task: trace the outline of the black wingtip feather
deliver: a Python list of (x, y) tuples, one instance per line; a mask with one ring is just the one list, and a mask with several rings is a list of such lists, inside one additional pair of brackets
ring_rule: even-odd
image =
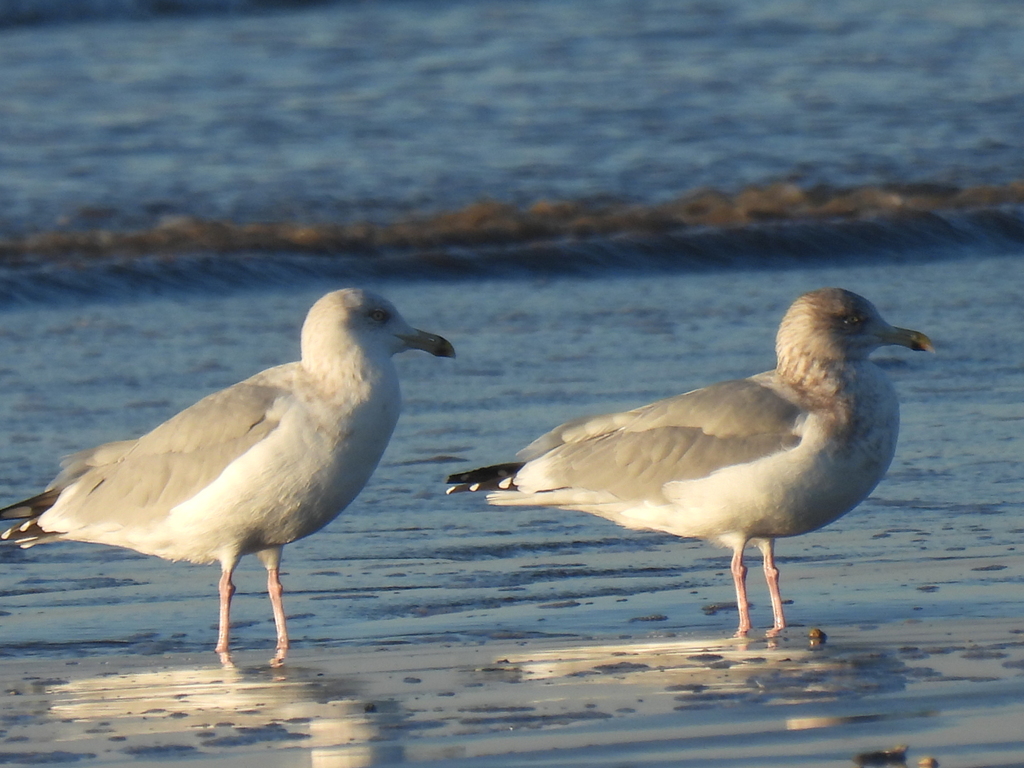
[(50, 508), (56, 501), (60, 494), (60, 489), (49, 489), (37, 495), (0, 509), (0, 519), (26, 519), (37, 517)]
[[(514, 482), (509, 482), (523, 466), (524, 462), (512, 462), (484, 467), (450, 475), (445, 482), (455, 485), (447, 490), (448, 495), (454, 493), (485, 491), (514, 488)], [(505, 487), (501, 485), (504, 481)]]

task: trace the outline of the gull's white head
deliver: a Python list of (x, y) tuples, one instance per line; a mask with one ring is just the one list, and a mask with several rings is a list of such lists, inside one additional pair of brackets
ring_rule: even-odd
[(801, 361), (818, 364), (863, 359), (880, 346), (899, 345), (915, 350), (934, 351), (931, 341), (920, 332), (892, 326), (884, 320), (871, 302), (855, 293), (839, 288), (823, 288), (802, 295), (793, 303), (782, 320), (777, 337), (776, 347), (780, 369)]
[(303, 362), (333, 357), (357, 347), (365, 354), (373, 356), (380, 354), (390, 356), (409, 349), (419, 349), (441, 357), (455, 357), (455, 352), (451, 344), (443, 337), (413, 328), (404, 319), (391, 302), (375, 293), (360, 289), (343, 289), (326, 294), (312, 306), (303, 325), (301, 340)]

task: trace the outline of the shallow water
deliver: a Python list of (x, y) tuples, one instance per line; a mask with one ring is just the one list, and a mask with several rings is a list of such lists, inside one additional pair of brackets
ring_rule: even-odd
[[(779, 543), (784, 596), (794, 601), (787, 614), (796, 625), (974, 616), (1016, 617), (1024, 563), (1018, 552), (1022, 490), (1015, 442), (1024, 413), (1024, 362), (1017, 318), (1024, 286), (1024, 261), (1010, 254), (942, 263), (780, 271), (434, 283), (377, 282), (411, 322), (451, 338), (460, 356), (452, 362), (409, 353), (400, 358), (406, 409), (382, 464), (361, 497), (325, 531), (285, 548), (284, 579), (292, 636), (299, 648), (513, 636), (583, 636), (646, 631), (726, 635), (735, 625), (732, 593), (726, 553), (699, 542), (627, 530), (581, 513), (491, 508), (475, 495), (444, 497), (444, 475), (457, 469), (506, 458), (549, 427), (578, 415), (630, 407), (712, 382), (771, 368), (774, 327), (792, 297), (820, 285), (839, 284), (869, 296), (891, 322), (925, 331), (936, 341), (937, 356), (883, 349), (875, 357), (894, 380), (904, 408), (900, 447), (888, 477), (861, 507), (822, 531)], [(181, 293), (144, 300), (22, 306), (2, 314), (0, 345), (7, 439), (0, 448), (0, 491), (11, 502), (48, 482), (60, 455), (103, 441), (139, 434), (207, 393), (296, 355), (298, 327), (309, 303), (333, 285), (308, 284), (222, 295)], [(9, 656), (204, 651), (214, 642), (217, 568), (168, 563), (113, 548), (67, 543), (22, 550), (2, 547), (0, 651)], [(236, 600), (239, 648), (269, 648), (273, 632), (259, 564), (243, 561)], [(769, 613), (759, 573), (752, 569), (755, 623), (766, 627)]]
[[(243, 559), (234, 606), (237, 669), (221, 669), (214, 652), (217, 568), (165, 562), (107, 547), (70, 543), (0, 551), (0, 754), (5, 762), (156, 765), (201, 759), (209, 765), (332, 768), (410, 763), (444, 766), (733, 766), (849, 765), (854, 756), (909, 744), (908, 763), (931, 754), (946, 768), (1009, 765), (1020, 756), (1022, 534), (1018, 434), (1024, 411), (1024, 366), (1019, 321), (1024, 275), (1020, 254), (964, 253), (945, 261), (709, 272), (441, 281), (372, 280), (413, 323), (451, 338), (460, 356), (450, 361), (409, 353), (399, 357), (406, 408), (384, 460), (360, 498), (324, 531), (285, 548), (283, 581), (294, 649), (284, 670), (268, 670), (274, 634), (261, 565)], [(583, 513), (487, 507), (478, 496), (444, 496), (443, 477), (455, 469), (504, 458), (557, 422), (582, 414), (622, 408), (772, 366), (774, 326), (796, 294), (833, 283), (868, 295), (891, 322), (928, 332), (939, 354), (883, 349), (875, 357), (893, 378), (903, 405), (902, 437), (890, 474), (863, 505), (827, 528), (777, 545), (790, 628), (776, 641), (731, 639), (736, 620), (727, 553), (703, 543), (626, 530)], [(201, 281), (129, 300), (117, 289), (104, 298), (59, 293), (0, 312), (0, 408), (7, 438), (0, 446), (0, 491), (7, 502), (35, 491), (53, 475), (59, 454), (142, 432), (205, 394), (296, 355), (298, 326), (311, 301), (339, 284), (309, 274), (282, 281), (280, 269), (233, 291)], [(750, 568), (755, 627), (769, 627), (770, 608), (758, 567)], [(808, 627), (826, 630), (825, 646), (808, 645)]]
[(1024, 747), (1018, 728), (1024, 684), (1020, 621), (988, 620), (847, 626), (823, 643), (813, 644), (791, 630), (771, 641), (617, 638), (613, 640), (503, 640), (480, 645), (440, 644), (429, 648), (387, 645), (369, 649), (296, 654), (282, 670), (249, 660), (227, 669), (185, 654), (93, 659), (39, 666), (35, 661), (9, 661), (0, 670), (6, 696), (0, 702), (4, 762), (42, 764), (75, 762), (87, 765), (160, 764), (201, 759), (205, 765), (344, 768), (415, 763), (451, 767), (502, 766), (791, 766), (906, 765), (901, 759), (883, 760), (881, 753), (902, 750), (911, 765), (930, 755), (946, 768), (1011, 765)]

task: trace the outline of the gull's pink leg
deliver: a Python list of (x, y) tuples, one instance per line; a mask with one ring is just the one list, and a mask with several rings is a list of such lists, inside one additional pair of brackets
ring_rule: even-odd
[(222, 575), (219, 582), (219, 594), (220, 600), (218, 640), (215, 650), (220, 656), (223, 664), (228, 665), (232, 664), (229, 652), (230, 618), (230, 603), (235, 590), (232, 580), (232, 576), (235, 563), (224, 563), (222, 567)]
[(735, 637), (744, 637), (751, 630), (751, 625), (745, 581), (747, 573), (747, 568), (743, 562), (743, 554), (744, 544), (740, 544), (734, 548), (731, 566), (731, 571), (733, 576), (737, 599), (737, 604), (739, 615), (739, 625)]
[(276, 653), (271, 662), (271, 666), (279, 666), (283, 663), (290, 645), (286, 624), (286, 617), (283, 606), (283, 586), (280, 581), (279, 574), (281, 547), (275, 547), (257, 553), (268, 571), (268, 584), (267, 588), (272, 607), (277, 637)]
[(268, 569), (268, 593), (271, 600), (277, 635), (277, 644), (275, 657), (271, 660), (272, 665), (277, 666), (283, 663), (289, 647), (289, 640), (286, 625), (286, 618), (283, 607), (283, 587), (279, 578), (279, 568)]
[(765, 576), (771, 599), (773, 609), (774, 623), (773, 629), (769, 631), (768, 636), (774, 636), (786, 627), (781, 594), (779, 586), (779, 570), (775, 564), (774, 557), (774, 539), (760, 541), (758, 545), (762, 552)]

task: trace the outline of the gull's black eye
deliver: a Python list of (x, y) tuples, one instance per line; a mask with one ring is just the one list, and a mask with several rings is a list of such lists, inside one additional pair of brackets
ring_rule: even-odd
[(379, 323), (386, 323), (390, 318), (390, 314), (384, 309), (377, 308), (370, 311), (369, 314), (370, 319)]
[(844, 316), (841, 321), (845, 329), (853, 330), (858, 328), (863, 324), (865, 319), (862, 315), (855, 314)]

